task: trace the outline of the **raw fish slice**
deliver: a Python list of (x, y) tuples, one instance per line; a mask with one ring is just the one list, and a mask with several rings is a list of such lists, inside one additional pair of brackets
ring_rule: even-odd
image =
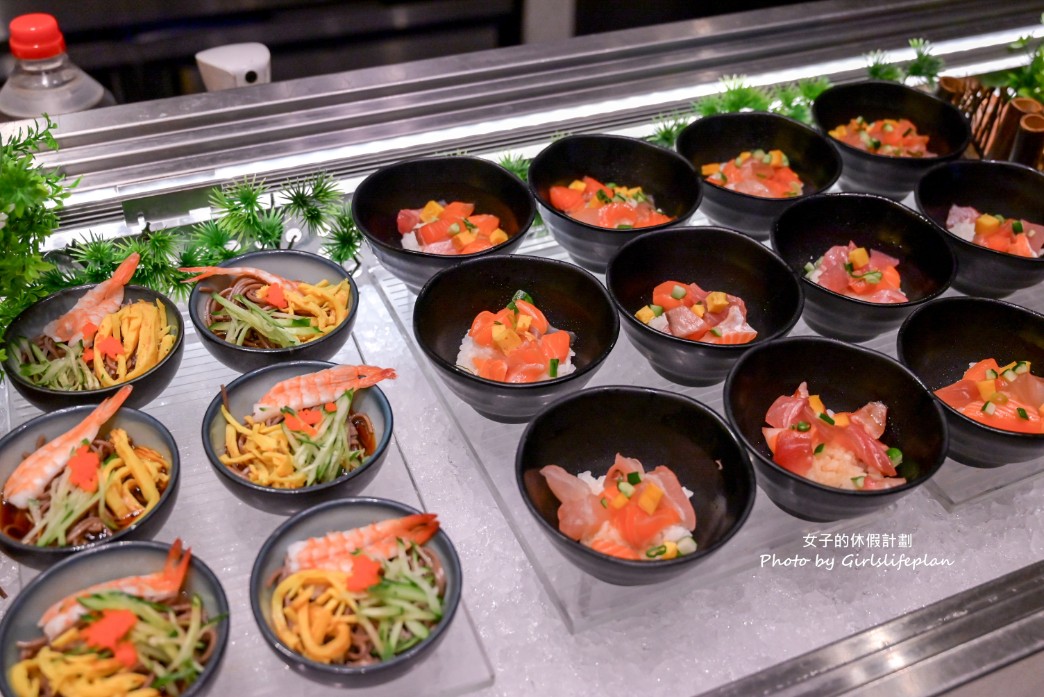
[(724, 319), (716, 327), (722, 336), (718, 336), (712, 332), (708, 332), (700, 339), (706, 343), (723, 344), (738, 344), (750, 342), (757, 336), (757, 332), (745, 321), (745, 314), (738, 305), (731, 305)]
[(612, 482), (621, 477), (626, 479), (627, 475), (632, 472), (637, 472), (644, 475), (644, 468), (639, 460), (622, 456), (621, 454), (617, 453), (614, 463), (607, 473), (606, 478), (606, 482)]
[(646, 550), (659, 538), (664, 530), (681, 522), (681, 517), (679, 513), (672, 505), (660, 505), (650, 514), (636, 506), (628, 506), (612, 513), (611, 518), (613, 523), (624, 542), (636, 550)]
[(964, 207), (953, 205), (948, 213), (946, 224), (947, 228), (951, 228), (959, 224), (974, 223), (980, 215), (979, 211), (973, 207), (968, 206)]
[(820, 274), (818, 280), (819, 285), (838, 293), (844, 294), (848, 289), (849, 276), (844, 264), (848, 263), (848, 248), (841, 246), (836, 246), (827, 251), (819, 267)]
[(422, 246), (422, 250), (426, 253), (446, 255), (453, 255), (456, 251), (452, 239), (448, 239)]
[(692, 532), (696, 526), (696, 515), (690, 499), (685, 493), (675, 473), (668, 468), (661, 465), (645, 475), (647, 479), (654, 482), (664, 491), (666, 498), (677, 512), (681, 520), (680, 524)]
[(813, 447), (812, 443), (813, 431), (801, 432), (787, 428), (779, 430), (775, 443), (775, 449), (773, 453), (773, 460), (783, 468), (805, 477), (812, 467)]
[(1029, 406), (1028, 411), (1036, 411), (1044, 402), (1044, 379), (1027, 372), (1017, 376), (1015, 380), (1002, 389), (1013, 398)]
[[(869, 257), (869, 268), (880, 270), (888, 267), (896, 267), (899, 263), (898, 259), (875, 249), (871, 249)], [(855, 248), (853, 243), (850, 242), (850, 250)]]
[(572, 539), (579, 540), (594, 535), (609, 519), (608, 510), (602, 506), (597, 496), (591, 490), (589, 486), (557, 465), (548, 465), (540, 470), (552, 492), (560, 502), (558, 513), (560, 531)]
[(876, 470), (885, 476), (896, 476), (896, 470), (886, 453), (888, 448), (875, 438), (871, 437), (859, 424), (853, 424), (847, 427), (837, 427), (828, 425), (824, 423), (817, 423), (816, 427), (826, 443), (835, 443), (853, 453), (865, 466)]
[(868, 295), (854, 295), (857, 299), (861, 299), (869, 302), (880, 303), (903, 303), (909, 301), (908, 297), (901, 291), (892, 289), (883, 289)]
[(1044, 225), (1033, 223), (1023, 220), (1022, 222), (1025, 234), (1030, 247), (1038, 257), (1044, 244)]
[(709, 329), (710, 325), (684, 305), (667, 310), (664, 314), (667, 318), (670, 332), (674, 336), (688, 338), (699, 338)]
[(806, 382), (802, 382), (792, 396), (779, 396), (770, 407), (766, 415), (766, 421), (771, 427), (788, 429), (792, 425), (801, 420), (801, 416), (808, 405), (808, 399), (809, 395)]
[(610, 524), (605, 524), (588, 540), (583, 543), (596, 551), (607, 555), (624, 559), (637, 560), (641, 557), (630, 545), (625, 542), (615, 527)]
[(850, 417), (853, 422), (857, 423), (872, 437), (878, 439), (883, 435), (886, 426), (887, 414), (887, 408), (885, 404), (878, 401), (868, 403), (855, 412)]

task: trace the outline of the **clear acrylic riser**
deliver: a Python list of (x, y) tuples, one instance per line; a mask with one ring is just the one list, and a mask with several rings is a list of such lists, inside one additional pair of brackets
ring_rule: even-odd
[[(261, 544), (286, 517), (267, 513), (241, 502), (221, 484), (206, 457), (201, 440), (201, 416), (221, 387), (239, 375), (218, 362), (204, 349), (185, 312), (186, 335), (184, 356), (179, 371), (166, 392), (143, 409), (161, 421), (172, 433), (178, 445), (182, 469), (180, 489), (171, 516), (154, 539), (169, 543), (179, 536), (218, 576), (229, 599), (231, 628), (228, 648), (216, 679), (210, 686), (210, 695), (243, 694), (251, 697), (344, 694), (344, 690), (323, 687), (291, 671), (273, 652), (262, 637), (251, 612), (248, 594), (249, 574)], [(493, 670), (466, 606), (466, 596), (447, 634), (435, 651), (404, 676), (379, 687), (351, 690), (358, 695), (420, 694), (447, 697), (471, 693), (493, 684)], [(390, 498), (418, 508), (424, 508), (395, 436), (387, 458), (377, 476), (360, 495)], [(374, 330), (367, 325), (378, 321), (380, 304), (372, 290), (360, 293), (361, 306), (353, 336), (332, 361), (348, 364), (366, 363), (366, 347), (361, 351), (356, 338)], [(41, 413), (4, 385), (1, 404), (6, 408), (4, 432)], [(0, 561), (0, 584), (12, 597), (37, 574), (34, 570), (16, 564), (5, 556)], [(0, 603), (0, 617), (10, 604), (11, 599)]]
[[(483, 417), (447, 389), (419, 349), (412, 332), (413, 305), (417, 296), (370, 256), (366, 264), (400, 330), (411, 346), (424, 372), (468, 446), (496, 500), (549, 595), (571, 632), (579, 632), (656, 604), (660, 605), (695, 587), (709, 588), (756, 569), (763, 554), (786, 556), (799, 550), (807, 533), (834, 534), (857, 530), (889, 519), (904, 501), (864, 517), (827, 524), (810, 523), (793, 517), (777, 508), (760, 489), (752, 512), (740, 532), (715, 555), (685, 575), (685, 584), (670, 582), (652, 586), (623, 587), (605, 583), (581, 571), (555, 549), (523, 503), (514, 474), (515, 451), (526, 424), (501, 424)], [(949, 459), (925, 487), (949, 512), (1026, 484), (1030, 479), (1044, 473), (1044, 457), (1033, 461), (988, 470), (968, 467)], [(723, 415), (723, 383), (705, 387), (678, 386), (657, 374), (622, 332), (616, 346), (588, 385), (632, 384), (680, 392), (696, 399)], [(535, 228), (517, 253), (570, 261), (568, 255), (543, 228)], [(1039, 311), (1044, 309), (1044, 292), (1038, 287), (1019, 292), (1007, 300)], [(896, 357), (896, 331), (861, 344)], [(790, 335), (815, 335), (801, 319)], [(709, 224), (700, 213), (691, 221), (692, 225)]]

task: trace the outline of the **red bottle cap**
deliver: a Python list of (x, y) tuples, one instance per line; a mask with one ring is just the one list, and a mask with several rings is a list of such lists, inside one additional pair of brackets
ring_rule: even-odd
[(12, 54), (15, 58), (33, 60), (49, 58), (65, 52), (65, 42), (56, 19), (52, 15), (43, 13), (35, 13), (18, 16), (11, 21), (9, 27), (10, 32), (9, 45)]

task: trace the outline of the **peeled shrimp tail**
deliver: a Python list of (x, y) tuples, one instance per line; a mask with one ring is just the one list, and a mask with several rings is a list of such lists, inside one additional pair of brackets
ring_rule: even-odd
[(294, 377), (277, 383), (255, 404), (253, 416), (255, 420), (262, 420), (284, 408), (297, 410), (334, 401), (346, 391), (370, 387), (385, 379), (395, 379), (395, 369), (364, 365), (360, 366), (342, 365), (316, 372)]
[(151, 574), (125, 577), (93, 585), (69, 595), (49, 607), (41, 617), (38, 624), (49, 638), (54, 639), (76, 623), (81, 616), (88, 611), (78, 600), (105, 591), (118, 591), (153, 602), (165, 601), (176, 596), (186, 576), (191, 558), (191, 549), (183, 549), (181, 540), (177, 539), (172, 545), (167, 557), (163, 570)]
[(264, 270), (251, 267), (230, 267), (204, 266), (202, 267), (182, 267), (177, 270), (186, 273), (199, 274), (193, 277), (183, 280), (184, 283), (192, 283), (216, 276), (224, 276), (239, 277), (244, 276), (256, 279), (270, 285), (279, 285), (296, 290), (297, 282), (286, 279)]
[(118, 310), (123, 301), (124, 287), (132, 278), (140, 260), (139, 253), (132, 253), (119, 265), (111, 277), (87, 291), (70, 310), (47, 324), (43, 329), (43, 334), (57, 341), (73, 343), (82, 340), (84, 326), (89, 323), (99, 325), (105, 316)]
[(428, 541), (439, 529), (439, 523), (435, 514), (415, 514), (396, 519), (382, 521), (367, 526), (346, 531), (334, 531), (323, 537), (296, 542), (288, 547), (285, 568), (291, 573), (301, 570), (321, 568), (339, 568), (339, 562), (360, 550), (376, 558), (391, 558), (397, 550), (396, 540), (401, 539), (421, 545)]
[(26, 509), (30, 501), (41, 496), (50, 482), (63, 471), (76, 448), (85, 441), (90, 442), (96, 437), (102, 425), (114, 415), (132, 392), (132, 385), (126, 385), (113, 395), (102, 402), (78, 425), (37, 449), (21, 462), (8, 479), (4, 486), (4, 498), (15, 507)]

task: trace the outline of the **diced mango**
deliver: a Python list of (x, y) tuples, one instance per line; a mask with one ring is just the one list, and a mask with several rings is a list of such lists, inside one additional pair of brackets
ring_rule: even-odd
[(836, 138), (841, 138), (847, 135), (847, 125), (840, 125), (837, 127), (829, 131), (829, 135)]
[(524, 332), (530, 329), (532, 321), (532, 316), (523, 314), (519, 314), (517, 318), (515, 327), (518, 332)]
[(513, 330), (502, 324), (495, 322), (492, 327), (492, 337), (494, 342), (505, 354), (517, 348), (521, 345), (522, 341), (518, 334)]
[(690, 308), (693, 313), (702, 318), (705, 314), (706, 310), (703, 304), (699, 303), (696, 303), (690, 307)]
[(676, 543), (672, 541), (664, 541), (664, 547), (666, 548), (666, 552), (658, 558), (660, 559), (667, 560), (675, 558), (678, 556), (678, 548)]
[(658, 505), (664, 494), (663, 490), (654, 484), (649, 483), (643, 490), (638, 499), (638, 506), (649, 515), (653, 515)]
[(976, 382), (976, 386), (979, 392), (981, 398), (985, 401), (989, 400), (993, 396), (996, 391), (996, 387), (995, 380), (991, 379)]
[(728, 306), (728, 301), (726, 293), (719, 291), (709, 293), (705, 298), (704, 301), (707, 310), (713, 313), (725, 310)]
[(467, 232), (462, 232), (452, 237), (452, 242), (457, 251), (462, 249), (476, 240), (477, 236), (475, 232), (465, 231)]
[(610, 502), (610, 506), (615, 509), (621, 509), (627, 505), (630, 499), (622, 493), (618, 493)]
[(981, 235), (987, 235), (998, 230), (1001, 224), (1000, 220), (995, 216), (987, 214), (982, 214), (975, 220), (975, 233)]
[(569, 184), (568, 188), (574, 190), (578, 191), (582, 191), (586, 190), (586, 185), (583, 181), (579, 180), (575, 180)]
[(497, 228), (490, 235), (489, 240), (492, 245), (500, 244), (508, 240), (508, 235), (504, 230)]
[(869, 254), (864, 247), (857, 247), (849, 252), (848, 257), (849, 263), (851, 263), (853, 268), (859, 269), (865, 266), (869, 263)]
[(639, 320), (645, 324), (649, 324), (655, 317), (655, 314), (649, 306), (643, 306), (640, 310), (636, 312), (636, 316)]
[(809, 398), (809, 406), (818, 414), (825, 412), (825, 408), (821, 399), (818, 395), (811, 395)]
[(705, 177), (710, 176), (719, 172), (720, 170), (720, 163), (710, 163), (701, 166), (701, 174)]
[(846, 427), (850, 425), (850, 418), (848, 414), (844, 413), (838, 413), (833, 418), (836, 426), (842, 427)]
[(741, 164), (747, 160), (751, 157), (751, 151), (742, 151), (738, 157)]
[(444, 209), (440, 204), (433, 200), (429, 200), (420, 213), (420, 217), (421, 221), (428, 223), (438, 219)]
[(775, 167), (779, 167), (783, 165), (783, 154), (781, 150), (775, 149), (769, 151), (770, 159), (770, 165)]

